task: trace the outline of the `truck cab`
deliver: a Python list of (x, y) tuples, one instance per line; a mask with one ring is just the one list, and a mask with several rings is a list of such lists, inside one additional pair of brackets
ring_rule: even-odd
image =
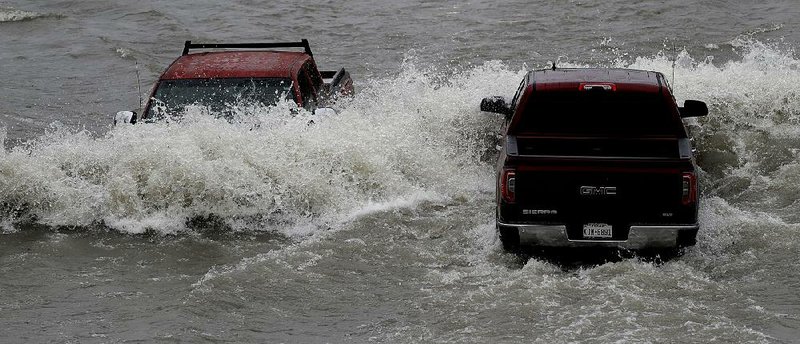
[(501, 97), (484, 98), (481, 110), (505, 115), (503, 142), (496, 167), (497, 188), (496, 207), (497, 230), (504, 248), (513, 251), (523, 246), (546, 247), (608, 247), (634, 250), (656, 248), (671, 248), (693, 245), (698, 231), (698, 185), (692, 147), (682, 118), (707, 115), (706, 103), (688, 100), (679, 108), (662, 73), (641, 70), (580, 68), (538, 70), (526, 74), (510, 103)]
[[(161, 75), (145, 105), (140, 120), (152, 121), (182, 113), (187, 106), (201, 106), (214, 113), (223, 115), (239, 104), (262, 106), (270, 106), (282, 101), (290, 101), (309, 111), (330, 107), (339, 96), (347, 96), (353, 94), (353, 83), (349, 74), (343, 67), (337, 71), (319, 71), (307, 40), (303, 39), (299, 42), (277, 43), (211, 44), (195, 44), (190, 41), (185, 42), (183, 53)], [(116, 117), (122, 122), (135, 123), (138, 115), (132, 112)], [(303, 51), (273, 50), (283, 48), (303, 48)]]

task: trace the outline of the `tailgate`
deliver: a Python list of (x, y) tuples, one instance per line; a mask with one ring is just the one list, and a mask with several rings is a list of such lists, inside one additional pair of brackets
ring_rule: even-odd
[(516, 202), (508, 207), (502, 216), (507, 220), (513, 222), (546, 222), (574, 224), (589, 223), (604, 223), (626, 226), (632, 224), (662, 224), (695, 223), (695, 204), (683, 205), (683, 170), (676, 168), (617, 168), (601, 167), (588, 168), (526, 167), (516, 169)]

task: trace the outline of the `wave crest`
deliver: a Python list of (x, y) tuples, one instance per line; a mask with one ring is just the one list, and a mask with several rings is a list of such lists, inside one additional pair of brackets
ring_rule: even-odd
[(9, 22), (19, 22), (33, 20), (41, 18), (60, 18), (62, 15), (52, 14), (45, 14), (21, 10), (14, 9), (10, 8), (0, 8), (0, 23)]

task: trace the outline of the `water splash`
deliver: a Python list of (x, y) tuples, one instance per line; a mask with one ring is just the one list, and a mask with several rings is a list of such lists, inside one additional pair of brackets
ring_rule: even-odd
[(262, 225), (273, 223), (291, 223), (310, 218), (325, 222), (336, 221), (379, 204), (408, 204), (403, 199), (418, 199), (421, 195), (433, 199), (471, 198), (475, 190), (491, 188), (491, 170), (482, 158), (492, 150), (499, 119), (477, 111), (480, 98), (487, 94), (507, 94), (523, 73), (509, 70), (497, 62), (450, 77), (445, 84), (436, 82), (431, 71), (421, 71), (408, 64), (398, 77), (369, 80), (355, 99), (341, 103), (343, 110), (335, 117), (321, 118), (304, 112), (296, 116), (280, 108), (243, 109), (249, 119), (231, 123), (189, 110), (180, 122), (146, 124), (115, 128), (102, 137), (94, 137), (87, 132), (54, 126), (47, 134), (31, 142), (0, 153), (0, 199), (4, 200), (5, 215), (53, 226), (87, 226), (100, 223), (132, 234), (152, 229), (166, 234), (184, 230), (184, 219), (213, 215), (232, 221), (249, 218)]

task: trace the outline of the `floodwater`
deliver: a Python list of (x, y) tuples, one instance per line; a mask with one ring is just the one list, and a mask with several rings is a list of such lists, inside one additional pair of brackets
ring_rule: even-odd
[[(0, 136), (5, 146), (0, 152), (0, 342), (537, 342), (740, 342), (791, 343), (800, 339), (800, 94), (798, 3), (614, 1), (507, 2), (473, 1), (320, 2), (198, 1), (0, 1)], [(495, 235), (493, 166), (500, 119), (477, 109), (482, 96), (512, 94), (527, 69), (550, 67), (554, 61), (560, 66), (622, 67), (662, 71), (671, 81), (678, 100), (697, 99), (709, 103), (709, 117), (687, 121), (698, 151), (701, 191), (699, 243), (680, 256), (657, 260), (634, 257), (563, 264), (546, 257), (520, 257), (503, 252)], [(227, 122), (189, 111), (183, 121), (112, 128), (112, 113), (139, 108), (139, 95), (146, 95), (157, 76), (181, 52), (185, 39), (197, 42), (293, 41), (308, 37), (320, 68), (351, 70), (357, 90), (355, 98), (342, 103), (339, 115), (309, 121), (309, 113), (292, 114), (282, 109), (242, 108), (241, 121)]]

